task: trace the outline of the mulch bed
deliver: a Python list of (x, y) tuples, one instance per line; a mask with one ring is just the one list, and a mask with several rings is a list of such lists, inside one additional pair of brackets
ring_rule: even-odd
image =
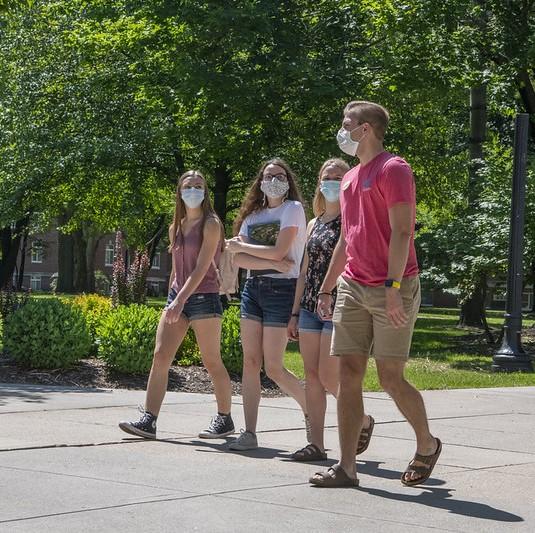
[[(44, 370), (26, 369), (19, 366), (5, 357), (0, 355), (0, 383), (17, 383), (100, 388), (146, 390), (148, 375), (135, 375), (119, 373), (108, 369), (102, 360), (94, 358), (83, 359), (71, 369), (63, 370)], [(204, 367), (191, 366), (187, 367), (174, 366), (170, 369), (168, 390), (173, 391), (205, 393), (213, 394), (213, 388), (208, 373)], [(282, 396), (284, 395), (276, 385), (263, 374), (261, 381), (263, 396), (270, 397)], [(241, 395), (241, 376), (231, 374), (232, 389), (234, 395)]]

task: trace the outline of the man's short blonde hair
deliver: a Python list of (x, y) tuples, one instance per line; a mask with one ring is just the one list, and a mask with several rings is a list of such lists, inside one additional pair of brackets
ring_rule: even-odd
[(368, 122), (371, 125), (378, 139), (383, 140), (389, 123), (389, 113), (383, 106), (369, 101), (351, 101), (346, 106), (344, 110), (344, 115), (351, 113), (355, 116), (360, 123)]

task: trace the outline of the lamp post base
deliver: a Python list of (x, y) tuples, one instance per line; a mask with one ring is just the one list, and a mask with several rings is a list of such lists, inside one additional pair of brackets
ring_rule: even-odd
[(534, 372), (532, 361), (532, 358), (524, 353), (515, 354), (509, 353), (508, 354), (502, 353), (496, 353), (493, 358), (492, 371), (497, 372)]

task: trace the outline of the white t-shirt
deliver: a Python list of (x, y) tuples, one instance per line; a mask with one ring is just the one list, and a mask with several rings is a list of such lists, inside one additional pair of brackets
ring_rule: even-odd
[[(238, 235), (242, 236), (249, 237), (249, 227), (256, 224), (267, 224), (275, 222), (280, 222), (280, 230), (289, 227), (297, 227), (298, 231), (296, 236), (292, 243), (287, 257), (294, 261), (292, 269), (286, 273), (264, 274), (267, 276), (275, 278), (295, 278), (299, 277), (302, 258), (306, 241), (306, 216), (301, 202), (287, 200), (277, 207), (273, 208), (265, 208), (248, 215), (243, 222)], [(248, 277), (250, 276), (250, 272), (248, 272)]]

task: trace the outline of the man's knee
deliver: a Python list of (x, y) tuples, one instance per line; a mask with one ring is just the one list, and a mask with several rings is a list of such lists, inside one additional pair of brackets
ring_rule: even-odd
[(354, 355), (345, 355), (340, 357), (339, 374), (339, 378), (340, 386), (342, 387), (362, 382), (366, 373), (367, 357)]
[(389, 395), (394, 396), (400, 391), (403, 386), (404, 382), (404, 378), (403, 373), (397, 370), (388, 370), (382, 369), (378, 366), (378, 374), (379, 382), (384, 391), (388, 393)]

